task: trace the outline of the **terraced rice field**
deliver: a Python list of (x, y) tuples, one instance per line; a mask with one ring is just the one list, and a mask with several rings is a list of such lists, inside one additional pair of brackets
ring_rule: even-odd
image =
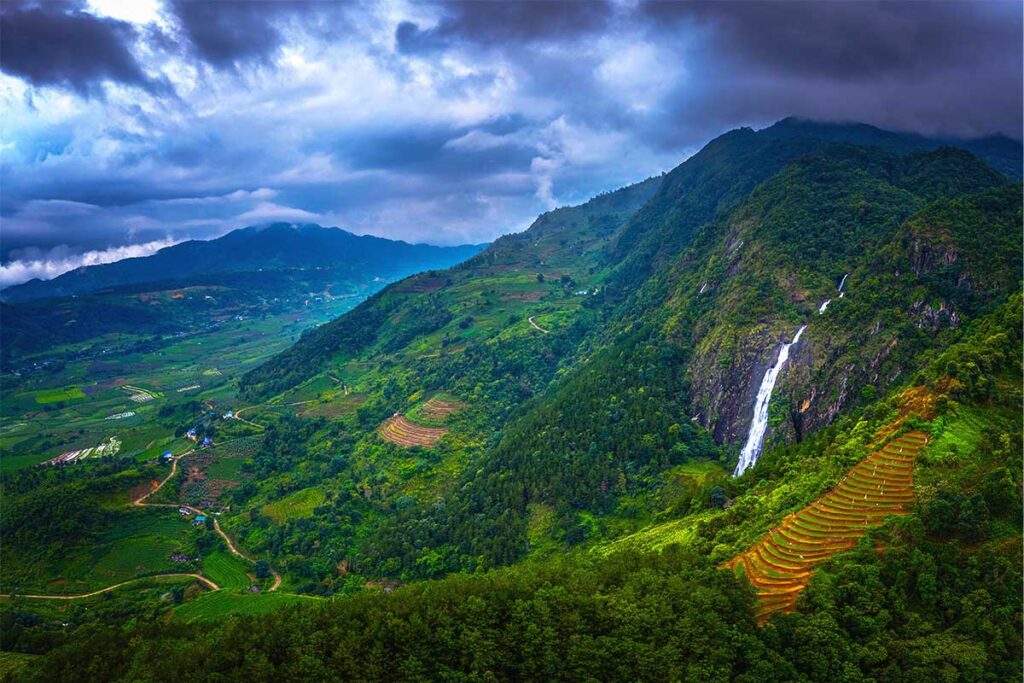
[(380, 436), (388, 441), (403, 447), (419, 446), (428, 448), (436, 445), (448, 430), (444, 428), (420, 426), (410, 421), (400, 414), (396, 414), (384, 422), (379, 429)]
[(248, 568), (244, 561), (226, 552), (216, 551), (204, 557), (202, 567), (203, 573), (216, 583), (224, 590), (241, 590), (247, 588), (251, 582), (247, 572)]
[(261, 512), (272, 519), (277, 523), (282, 523), (288, 520), (311, 516), (316, 507), (322, 505), (325, 500), (324, 492), (318, 488), (312, 487), (296, 491), (278, 500), (263, 506)]
[(449, 415), (461, 409), (464, 405), (458, 402), (441, 400), (435, 397), (428, 400), (422, 407), (419, 413), (424, 419), (438, 422), (442, 421)]
[(869, 456), (849, 471), (837, 487), (797, 513), (790, 516), (748, 550), (727, 563), (726, 567), (742, 569), (756, 590), (760, 602), (755, 616), (762, 625), (774, 613), (793, 611), (800, 591), (805, 587), (815, 566), (852, 547), (867, 530), (881, 524), (887, 516), (905, 513), (913, 500), (912, 479), (914, 460), (927, 441), (925, 433), (915, 431), (904, 434)]

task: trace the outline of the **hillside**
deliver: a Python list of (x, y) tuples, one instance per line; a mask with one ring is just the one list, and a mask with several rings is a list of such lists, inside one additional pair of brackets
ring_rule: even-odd
[(47, 281), (35, 280), (3, 289), (2, 296), (5, 301), (14, 302), (83, 294), (107, 288), (140, 283), (191, 278), (227, 273), (327, 268), (350, 280), (378, 277), (390, 280), (428, 269), (448, 267), (468, 258), (480, 250), (483, 245), (447, 247), (408, 243), (369, 236), (358, 236), (338, 228), (325, 228), (309, 224), (276, 223), (234, 230), (219, 238), (207, 241), (193, 240), (164, 248), (151, 256), (126, 259), (113, 263), (79, 268)]
[[(116, 680), (132, 680), (157, 664), (168, 679), (250, 678), (408, 680), (917, 680), (1000, 680), (1019, 671), (1021, 600), (1021, 186), (1004, 174), (1013, 144), (937, 141), (859, 126), (786, 120), (764, 130), (731, 130), (664, 175), (541, 215), (524, 233), (504, 237), (456, 266), (426, 270), (390, 284), (335, 320), (307, 329), (288, 349), (234, 366), (240, 378), (203, 402), (171, 398), (159, 412), (164, 423), (201, 428), (196, 441), (174, 441), (179, 475), (159, 475), (155, 445), (137, 461), (23, 471), (4, 482), (8, 509), (31, 511), (33, 525), (2, 519), (16, 561), (0, 577), (16, 652), (49, 654), (29, 680), (47, 680), (89, 661)], [(221, 541), (201, 525), (168, 535), (200, 572), (230, 579), (235, 592), (191, 586), (181, 604), (119, 593), (102, 608), (143, 622), (139, 629), (111, 630), (80, 610), (76, 639), (64, 639), (54, 617), (38, 618), (28, 591), (95, 588), (106, 573), (131, 574), (110, 549), (155, 537), (174, 520), (142, 522), (112, 503), (160, 476), (172, 482), (153, 499), (173, 508), (181, 501), (219, 512), (216, 528), (265, 565), (253, 584), (291, 597), (311, 601), (268, 616), (217, 623), (230, 609), (263, 610), (241, 593), (245, 570), (225, 571)], [(65, 393), (34, 392), (34, 401), (72, 401)], [(152, 553), (143, 569), (164, 572), (167, 559)]]
[[(291, 349), (243, 377), (242, 388), (252, 400), (286, 395), (331, 368), (368, 396), (355, 419), (365, 432), (349, 461), (352, 472), (383, 482), (357, 507), (375, 510), (384, 526), (368, 541), (350, 547), (362, 570), (409, 577), (511, 562), (538, 546), (568, 545), (636, 526), (680, 492), (665, 480), (666, 472), (706, 458), (731, 469), (748, 428), (762, 375), (801, 324), (808, 327), (769, 403), (765, 447), (801, 440), (833, 423), (838, 416), (906, 379), (921, 356), (953, 344), (970, 321), (1003, 301), (1022, 276), (1012, 257), (1020, 220), (1019, 189), (974, 155), (960, 150), (886, 134), (863, 146), (864, 128), (856, 126), (805, 126), (784, 122), (765, 130), (728, 132), (660, 180), (656, 192), (610, 216), (598, 202), (547, 214), (525, 233), (499, 241), (460, 268), (411, 278), (390, 287), (339, 320), (309, 334)], [(382, 455), (372, 429), (393, 413), (414, 409), (421, 396), (444, 390), (471, 404), (442, 445), (445, 476), (425, 489)], [(980, 244), (1002, 244), (1008, 259), (984, 257)], [(624, 206), (630, 188), (606, 196)], [(426, 460), (427, 473), (443, 465)]]

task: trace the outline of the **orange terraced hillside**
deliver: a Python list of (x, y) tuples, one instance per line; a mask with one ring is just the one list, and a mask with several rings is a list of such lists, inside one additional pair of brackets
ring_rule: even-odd
[(400, 446), (407, 447), (419, 446), (424, 447), (434, 447), (448, 430), (444, 428), (425, 427), (411, 422), (401, 415), (397, 414), (384, 422), (379, 429), (381, 437)]
[(838, 486), (804, 509), (790, 516), (747, 551), (728, 562), (725, 566), (743, 569), (756, 590), (760, 603), (755, 617), (763, 624), (774, 612), (793, 611), (799, 593), (806, 585), (815, 566), (827, 560), (835, 554), (851, 548), (867, 529), (880, 525), (887, 516), (905, 513), (912, 500), (912, 476), (914, 459), (928, 439), (922, 432), (909, 432), (895, 439), (851, 469)]
[(435, 421), (442, 421), (450, 414), (455, 412), (465, 406), (462, 403), (445, 401), (435, 398), (431, 398), (422, 407), (419, 414), (425, 419)]

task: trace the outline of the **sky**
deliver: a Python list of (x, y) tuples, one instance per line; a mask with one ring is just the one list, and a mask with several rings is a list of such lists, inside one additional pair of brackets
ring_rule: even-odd
[(90, 264), (147, 254), (183, 239), (209, 239), (236, 228), (275, 221), (308, 222), (413, 242), (441, 244), (480, 243), (527, 227), (539, 213), (670, 170), (713, 137), (738, 126), (762, 127), (786, 116), (862, 122), (929, 135), (970, 137), (1000, 133), (1020, 139), (1022, 122), (1022, 17), (1021, 2), (714, 2), (652, 3), (636, 0), (601, 2), (185, 2), (175, 0), (0, 2), (0, 287)]

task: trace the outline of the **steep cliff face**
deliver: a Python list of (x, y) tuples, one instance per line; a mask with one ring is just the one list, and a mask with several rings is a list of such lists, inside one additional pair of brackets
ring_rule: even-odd
[[(906, 181), (939, 164), (961, 185), (974, 190), (996, 179), (968, 155), (940, 153), (901, 160), (840, 148), (792, 163), (756, 189), (741, 206), (694, 241), (676, 280), (671, 306), (688, 307), (696, 323), (689, 329), (668, 329), (669, 336), (681, 339), (690, 333), (694, 351), (688, 370), (691, 414), (721, 443), (741, 444), (748, 430), (762, 377), (800, 325), (809, 325), (780, 375), (773, 394), (765, 445), (795, 440), (832, 422), (842, 410), (885, 389), (900, 379), (923, 349), (938, 345), (1012, 289), (1021, 276), (1013, 245), (1020, 221), (1018, 190), (1010, 186), (930, 203), (929, 192), (917, 195)], [(845, 275), (844, 291), (837, 289)]]

